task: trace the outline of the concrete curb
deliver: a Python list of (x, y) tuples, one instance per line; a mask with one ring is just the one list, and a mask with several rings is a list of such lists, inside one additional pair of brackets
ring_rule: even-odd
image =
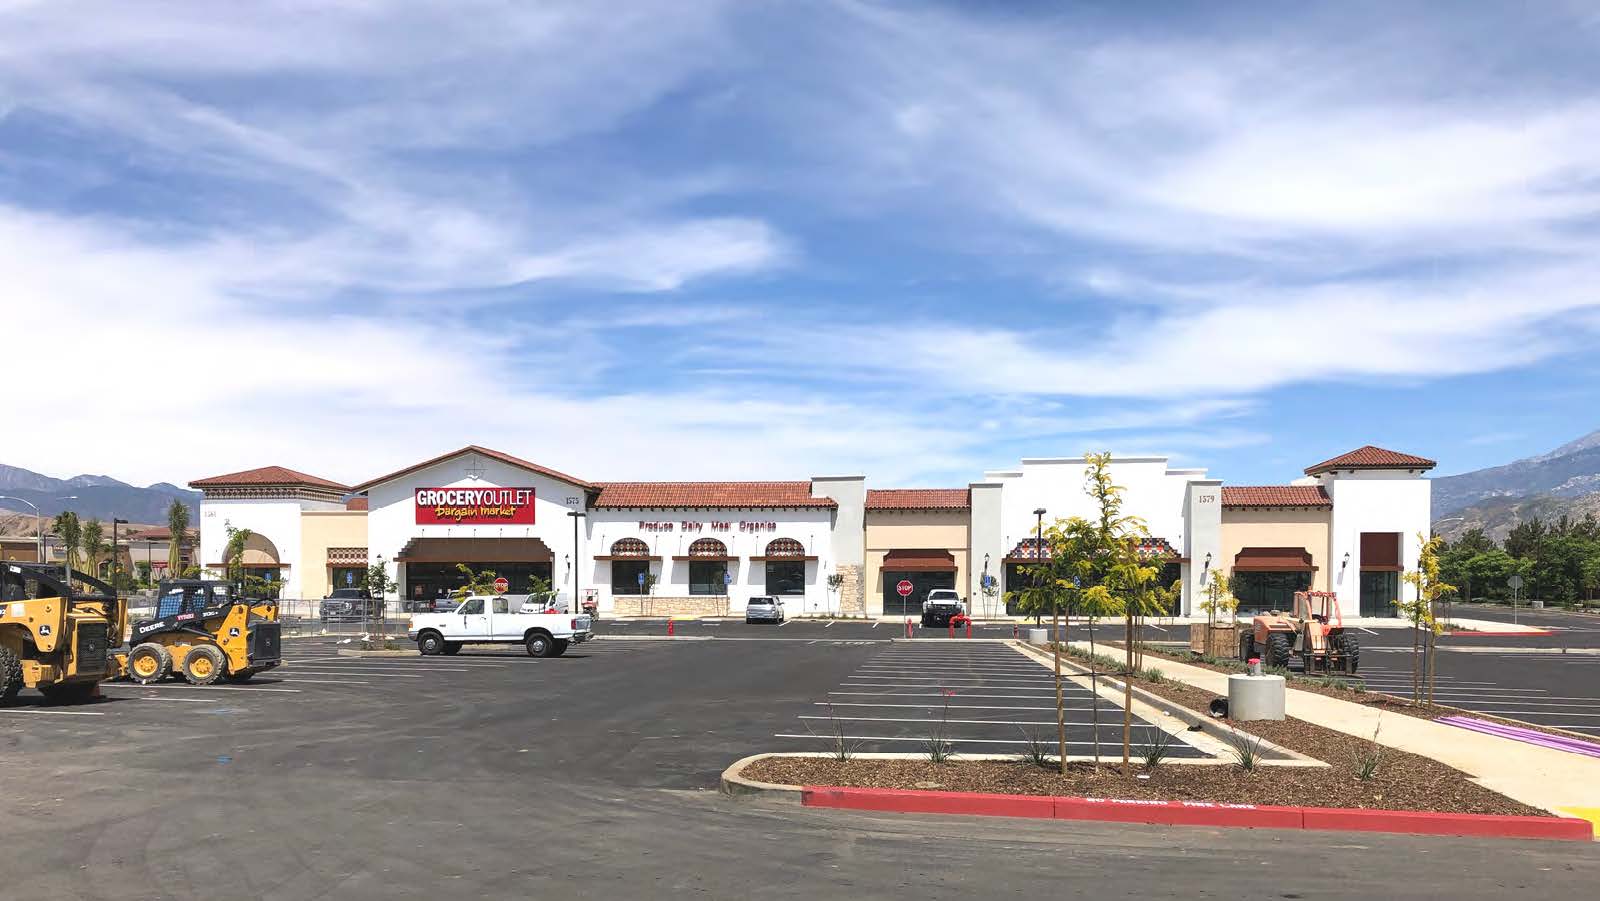
[[(1251, 741), (1259, 741), (1262, 756), (1270, 760), (1294, 761), (1327, 765), (1321, 761), (1283, 747), (1247, 732), (1226, 726), (1223, 722), (1183, 706), (1135, 684), (1130, 686), (1132, 695), (1145, 703), (1170, 714), (1190, 727), (1225, 743), (1231, 742), (1235, 735), (1247, 735)], [(1040, 649), (1018, 642), (1019, 649), (1036, 660), (1053, 666), (1053, 657)], [(1071, 658), (1063, 655), (1062, 661), (1063, 667), (1073, 669), (1078, 676), (1088, 675), (1089, 670)], [(1123, 689), (1123, 681), (1115, 676), (1103, 675), (1099, 678), (1119, 692)]]
[(420, 651), (415, 649), (405, 650), (368, 650), (340, 648), (335, 650), (338, 656), (355, 657), (416, 657), (421, 656)]
[(720, 780), (720, 791), (724, 794), (737, 797), (747, 797), (758, 796), (797, 801), (801, 799), (801, 791), (800, 786), (769, 783), (742, 778), (741, 773), (746, 766), (758, 760), (775, 756), (792, 756), (783, 754), (764, 753), (747, 756), (737, 761), (724, 770)]
[(1593, 841), (1593, 825), (1586, 820), (1563, 817), (1530, 817), (1402, 811), (1273, 806), (1208, 802), (1179, 802), (805, 786), (800, 791), (802, 806), (886, 812), (979, 815), (1178, 826), (1183, 825), (1235, 828), (1266, 828), (1580, 841)]

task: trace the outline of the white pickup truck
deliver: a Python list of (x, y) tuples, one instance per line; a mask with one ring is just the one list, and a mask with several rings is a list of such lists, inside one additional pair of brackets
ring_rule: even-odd
[(466, 597), (454, 611), (413, 614), (407, 633), (408, 638), (415, 641), (422, 655), (455, 655), (465, 643), (518, 643), (524, 645), (529, 655), (535, 657), (553, 657), (562, 655), (572, 643), (581, 643), (593, 637), (591, 616), (559, 613), (531, 613), (513, 612), (512, 600), (504, 596), (474, 596)]

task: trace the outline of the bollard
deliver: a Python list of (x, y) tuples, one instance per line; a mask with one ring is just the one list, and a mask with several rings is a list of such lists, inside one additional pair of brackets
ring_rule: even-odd
[(972, 639), (972, 621), (970, 617), (966, 617), (966, 639)]
[(1014, 622), (1013, 627), (1013, 636), (1014, 640), (1020, 639), (1019, 625)]
[(667, 636), (671, 637), (675, 635), (675, 624), (673, 619), (669, 617), (667, 624)]
[(913, 629), (911, 620), (908, 616), (905, 623), (906, 631), (906, 638), (909, 639), (913, 637)]
[(954, 640), (955, 634), (955, 619), (953, 616), (948, 622), (949, 638)]

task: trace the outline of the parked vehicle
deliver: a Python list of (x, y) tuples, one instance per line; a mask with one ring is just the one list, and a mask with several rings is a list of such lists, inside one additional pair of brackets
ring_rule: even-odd
[(415, 614), (408, 627), (407, 637), (416, 642), (421, 653), (428, 656), (457, 654), (464, 643), (520, 643), (532, 657), (553, 657), (562, 655), (572, 643), (580, 643), (593, 637), (592, 620), (585, 615), (513, 612), (511, 599), (498, 595), (476, 595), (465, 598), (454, 612)]
[(923, 603), (921, 625), (925, 627), (947, 626), (954, 617), (967, 615), (966, 605), (954, 589), (930, 589)]
[(281, 665), (281, 626), (276, 602), (231, 596), (227, 583), (207, 580), (172, 580), (161, 582), (155, 619), (133, 623), (130, 649), (125, 656), (118, 655), (119, 668), (135, 683), (152, 684), (177, 674), (194, 685), (209, 685), (221, 679), (235, 683), (247, 682), (258, 673)]
[(322, 600), (320, 618), (323, 623), (347, 622), (360, 622), (381, 618), (384, 610), (383, 600), (373, 598), (367, 589), (355, 588), (343, 588), (335, 590)]
[(566, 602), (555, 595), (507, 595), (512, 601), (512, 605), (518, 607), (518, 611), (522, 613), (567, 613)]
[(751, 598), (747, 604), (745, 614), (746, 624), (758, 622), (770, 622), (783, 623), (786, 618), (786, 611), (782, 599), (775, 596), (756, 596)]
[(1305, 673), (1337, 671), (1354, 675), (1359, 667), (1360, 648), (1358, 638), (1343, 626), (1336, 595), (1332, 592), (1301, 591), (1294, 594), (1294, 610), (1290, 614), (1274, 612), (1253, 617), (1250, 630), (1240, 640), (1240, 658), (1246, 660), (1262, 655), (1265, 665), (1287, 669), (1292, 655), (1300, 655)]
[[(119, 644), (127, 624), (126, 608), (109, 585), (76, 572), (69, 582), (60, 567), (10, 562), (0, 567), (0, 707), (10, 703), (23, 687), (38, 689), (50, 703), (80, 703), (95, 696), (100, 682), (117, 675), (115, 663), (107, 653)], [(87, 587), (82, 591), (72, 583)]]

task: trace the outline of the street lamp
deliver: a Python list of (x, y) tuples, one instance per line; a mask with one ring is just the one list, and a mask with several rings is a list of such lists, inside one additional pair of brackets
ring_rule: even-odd
[(45, 540), (42, 525), (42, 513), (39, 507), (32, 502), (20, 497), (4, 495), (0, 495), (0, 500), (12, 500), (27, 504), (36, 514), (37, 561), (41, 564), (45, 563)]
[(572, 582), (572, 608), (569, 612), (573, 614), (581, 613), (580, 582), (579, 530), (582, 518), (587, 516), (586, 511), (578, 510), (570, 510), (566, 513), (573, 520), (573, 542), (569, 574)]

